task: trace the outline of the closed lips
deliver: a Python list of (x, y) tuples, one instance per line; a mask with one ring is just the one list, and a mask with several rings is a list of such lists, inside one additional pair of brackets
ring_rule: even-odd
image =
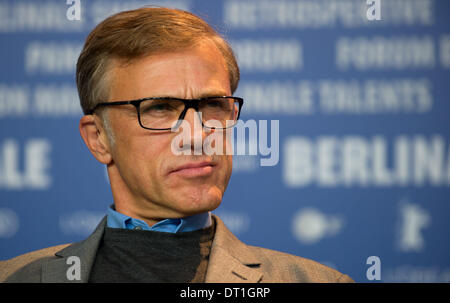
[(211, 162), (200, 162), (196, 163), (189, 163), (182, 165), (171, 171), (171, 173), (172, 173), (186, 169), (200, 168), (203, 167), (211, 166), (211, 167), (215, 166), (215, 164)]

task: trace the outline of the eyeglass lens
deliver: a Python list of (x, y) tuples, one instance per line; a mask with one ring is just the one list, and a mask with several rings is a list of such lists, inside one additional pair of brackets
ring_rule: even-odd
[[(162, 99), (154, 99), (150, 100), (146, 100), (141, 103), (139, 109), (140, 118), (142, 126), (149, 128), (155, 128), (160, 129), (167, 128), (171, 128), (178, 119), (185, 108), (185, 103), (180, 100)], [(203, 124), (208, 127), (220, 128), (220, 124), (224, 128), (234, 124), (237, 119), (239, 108), (239, 104), (234, 98), (210, 98), (199, 101), (198, 110), (201, 114)]]

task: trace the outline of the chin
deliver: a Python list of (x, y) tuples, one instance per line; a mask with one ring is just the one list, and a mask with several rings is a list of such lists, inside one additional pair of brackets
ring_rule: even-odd
[(177, 202), (181, 212), (187, 216), (205, 212), (212, 211), (217, 208), (220, 204), (222, 200), (223, 195), (223, 191), (216, 187), (214, 187), (207, 190), (195, 190), (185, 195), (178, 196), (183, 198)]

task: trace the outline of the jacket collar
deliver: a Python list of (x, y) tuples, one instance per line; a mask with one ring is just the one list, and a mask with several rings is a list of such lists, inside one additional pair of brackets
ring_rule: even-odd
[[(249, 247), (236, 238), (228, 229), (219, 217), (212, 215), (216, 228), (211, 250), (205, 281), (215, 283), (231, 283), (235, 282), (242, 283), (256, 283), (262, 280), (262, 273), (257, 269), (261, 263), (254, 255), (249, 248)], [(54, 259), (47, 262), (42, 265), (42, 282), (46, 283), (53, 282), (88, 282), (90, 272), (94, 262), (97, 251), (103, 235), (107, 220), (105, 216), (91, 235), (83, 241), (71, 245), (55, 253), (58, 259)], [(71, 256), (79, 257), (80, 263), (80, 280), (69, 280), (66, 275), (73, 263), (69, 262)]]
[(258, 283), (262, 278), (262, 274), (257, 268), (262, 264), (254, 255), (249, 248), (249, 247), (235, 237), (228, 229), (219, 217), (213, 215), (213, 218), (216, 224), (216, 229), (214, 239), (212, 244), (210, 257), (205, 282), (220, 283)]
[[(55, 253), (55, 256), (60, 257), (57, 259), (53, 259), (42, 265), (42, 282), (47, 283), (58, 282), (56, 283), (69, 282), (87, 283), (88, 281), (90, 272), (96, 256), (97, 250), (102, 238), (106, 224), (106, 216), (105, 216), (91, 235), (86, 239), (80, 242), (75, 243)], [(79, 258), (80, 264), (80, 280), (68, 280), (67, 273), (73, 264), (69, 258), (73, 256)]]

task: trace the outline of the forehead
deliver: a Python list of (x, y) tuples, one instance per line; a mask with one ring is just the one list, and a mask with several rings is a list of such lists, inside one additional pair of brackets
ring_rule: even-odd
[(195, 98), (210, 95), (231, 95), (230, 88), (229, 76), (225, 60), (220, 52), (212, 42), (208, 41), (204, 41), (191, 48), (179, 51), (157, 54), (153, 54), (143, 58), (124, 64), (119, 61), (113, 63), (110, 73), (111, 77), (110, 84), (110, 100), (128, 100), (148, 97), (169, 96), (183, 98)]

